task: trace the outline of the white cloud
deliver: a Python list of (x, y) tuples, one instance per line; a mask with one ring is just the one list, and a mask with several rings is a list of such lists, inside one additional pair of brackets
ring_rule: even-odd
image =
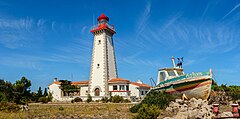
[(40, 40), (42, 37), (42, 29), (41, 29), (44, 24), (44, 20), (41, 19), (36, 21), (31, 18), (27, 17), (26, 18), (18, 19), (0, 19), (0, 44), (1, 44), (7, 48), (14, 49), (22, 47), (31, 47), (32, 43), (34, 42), (39, 43), (38, 40)]
[(237, 9), (240, 7), (240, 3), (239, 3), (231, 9), (225, 16), (223, 16), (221, 20), (223, 20), (224, 19)]

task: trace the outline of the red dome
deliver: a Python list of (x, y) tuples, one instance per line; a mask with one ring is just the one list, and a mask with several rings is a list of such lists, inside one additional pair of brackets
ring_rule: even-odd
[(102, 14), (98, 17), (98, 21), (101, 21), (99, 20), (104, 19), (108, 21), (109, 19), (106, 15)]

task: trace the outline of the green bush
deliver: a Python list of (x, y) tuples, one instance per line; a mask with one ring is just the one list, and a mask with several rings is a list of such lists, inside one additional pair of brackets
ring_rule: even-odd
[(110, 100), (111, 102), (116, 103), (122, 103), (124, 101), (123, 97), (119, 96), (120, 95), (116, 95), (110, 98)]
[(0, 102), (3, 102), (8, 101), (5, 95), (6, 94), (4, 94), (0, 92)]
[(128, 110), (130, 110), (130, 112), (135, 113), (139, 112), (138, 111), (142, 106), (141, 102), (140, 104), (137, 104), (132, 107)]
[(47, 103), (48, 102), (48, 98), (44, 97), (40, 97), (38, 101), (43, 103)]
[(62, 106), (58, 108), (60, 111), (63, 111), (64, 109)]
[(86, 101), (87, 103), (92, 102), (92, 98), (90, 94), (89, 93)]
[(136, 113), (142, 106), (143, 104), (147, 104), (148, 106), (155, 105), (160, 109), (165, 109), (169, 104), (169, 102), (174, 101), (176, 98), (176, 96), (172, 94), (169, 94), (165, 92), (155, 91), (150, 92), (152, 93), (148, 93), (148, 94), (141, 102), (141, 103), (136, 105), (131, 108), (130, 107), (130, 111), (133, 113)]
[(0, 102), (0, 111), (14, 112), (21, 110), (20, 109), (20, 108), (17, 104), (13, 103), (5, 102)]
[(158, 117), (160, 113), (160, 109), (155, 105), (152, 105), (150, 106), (146, 104), (143, 104), (141, 108), (138, 110), (138, 114), (133, 118), (138, 119), (157, 119), (157, 117)]
[(125, 103), (129, 103), (132, 102), (128, 99), (124, 99), (123, 102)]
[(76, 99), (75, 97), (73, 101), (76, 102), (82, 102), (82, 99), (80, 97), (76, 97)]
[(109, 97), (103, 97), (101, 100), (101, 102), (106, 103), (110, 101), (108, 98)]

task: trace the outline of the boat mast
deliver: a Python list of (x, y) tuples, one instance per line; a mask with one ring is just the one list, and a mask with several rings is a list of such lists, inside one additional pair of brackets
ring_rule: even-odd
[(175, 59), (172, 55), (171, 61), (172, 59), (173, 68), (176, 68)]

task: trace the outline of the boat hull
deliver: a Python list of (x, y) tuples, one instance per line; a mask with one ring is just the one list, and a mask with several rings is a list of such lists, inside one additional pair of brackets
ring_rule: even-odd
[(211, 92), (212, 80), (211, 78), (205, 78), (203, 79), (193, 80), (180, 83), (174, 84), (168, 86), (155, 89), (156, 90), (166, 91), (167, 92), (171, 94), (175, 94), (181, 96), (184, 94), (189, 99), (194, 97), (199, 99), (200, 98), (204, 100), (206, 100), (209, 96)]

